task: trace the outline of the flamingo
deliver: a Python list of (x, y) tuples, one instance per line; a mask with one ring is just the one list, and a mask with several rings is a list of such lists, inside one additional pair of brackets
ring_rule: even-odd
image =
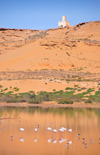
[(25, 129), (23, 128), (19, 128), (21, 129), (19, 130), (23, 132)]
[(51, 131), (53, 129), (50, 127), (48, 127), (47, 130)]
[(58, 130), (61, 132), (65, 131), (61, 128)]
[(66, 128), (62, 127), (58, 130), (61, 132), (67, 131), (66, 130)]
[(23, 132), (25, 129), (23, 128), (19, 128), (21, 129), (19, 130)]
[(71, 132), (72, 132), (72, 129), (69, 129), (66, 131)]
[(53, 132), (56, 133), (58, 131), (55, 129), (53, 129)]
[(67, 129), (65, 127), (61, 127), (62, 130), (66, 131)]
[(69, 139), (68, 144), (72, 144), (72, 141), (70, 140)]

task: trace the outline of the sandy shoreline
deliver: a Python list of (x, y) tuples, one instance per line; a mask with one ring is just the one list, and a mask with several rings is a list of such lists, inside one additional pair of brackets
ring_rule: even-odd
[(0, 107), (63, 107), (67, 108), (65, 107), (72, 108), (100, 108), (100, 104), (91, 104), (93, 105), (89, 104), (84, 104), (82, 103), (78, 104), (80, 103), (68, 104), (56, 104), (58, 103), (53, 101), (51, 102), (46, 102), (39, 104), (35, 104), (21, 103), (0, 103)]

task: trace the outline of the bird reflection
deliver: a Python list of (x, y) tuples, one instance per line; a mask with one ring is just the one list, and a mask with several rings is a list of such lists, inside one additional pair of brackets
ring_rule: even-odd
[(23, 139), (22, 137), (18, 139), (22, 142), (24, 142), (24, 138)]
[(47, 141), (49, 144), (52, 140), (53, 139), (47, 139)]
[(65, 142), (67, 140), (63, 138), (61, 138), (60, 140), (59, 138), (59, 143)]
[(37, 139), (35, 137), (34, 142), (37, 142)]
[(57, 143), (57, 140), (53, 139), (55, 140), (52, 140), (53, 143)]

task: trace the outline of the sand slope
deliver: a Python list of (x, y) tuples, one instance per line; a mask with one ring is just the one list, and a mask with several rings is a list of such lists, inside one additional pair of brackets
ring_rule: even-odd
[[(38, 70), (45, 69), (61, 69), (68, 70), (73, 68), (83, 68), (83, 71), (96, 72), (100, 72), (100, 23), (99, 21), (97, 22), (91, 22), (80, 25), (80, 24), (73, 27), (61, 29), (53, 29), (45, 31), (47, 32), (42, 31), (43, 35), (41, 35), (41, 31), (36, 31), (34, 35), (32, 34), (31, 30), (22, 30), (24, 31), (16, 30), (17, 31), (13, 30), (0, 31), (0, 45), (1, 49), (0, 60), (0, 71), (9, 70), (23, 70), (25, 71), (29, 69), (29, 70), (33, 70), (38, 69)], [(12, 41), (14, 41), (13, 45), (14, 44), (16, 44), (16, 47), (12, 46)], [(34, 37), (32, 39), (32, 36), (36, 36)], [(19, 46), (17, 45), (19, 42)]]
[[(0, 29), (0, 72), (5, 71), (17, 71), (26, 72), (30, 71), (55, 70), (59, 71), (65, 70), (66, 73), (70, 71), (75, 74), (75, 72), (78, 72), (78, 76), (80, 76), (80, 73), (98, 73), (96, 74), (95, 75), (96, 79), (99, 78), (100, 70), (100, 21), (97, 21), (93, 22), (81, 23), (75, 26), (67, 28), (59, 29), (50, 29), (45, 31), (31, 30), (9, 29)], [(63, 84), (63, 82), (59, 83), (51, 83), (46, 85), (45, 82), (47, 77), (46, 77), (45, 73), (41, 76), (45, 78), (44, 79), (43, 81), (27, 80), (26, 81), (21, 78), (21, 82), (20, 79), (16, 81), (14, 80), (9, 81), (1, 80), (0, 82), (4, 87), (4, 88), (12, 86), (12, 87), (16, 86), (20, 88), (20, 92), (24, 92), (26, 91), (33, 90), (36, 92), (44, 90), (48, 91), (52, 91), (54, 89), (58, 90), (62, 89), (65, 90), (65, 88), (69, 85), (67, 84)], [(54, 78), (58, 78), (58, 73), (57, 75), (56, 74)], [(71, 84), (72, 88), (75, 83), (75, 82)], [(10, 77), (5, 78), (10, 80)], [(13, 74), (13, 80), (14, 78), (15, 74)], [(97, 86), (93, 86), (96, 88), (97, 90)], [(49, 81), (50, 79), (52, 77), (49, 77)], [(61, 78), (65, 78), (65, 74), (64, 77)], [(3, 73), (6, 74), (7, 76), (7, 73)], [(91, 87), (94, 85), (90, 86)]]

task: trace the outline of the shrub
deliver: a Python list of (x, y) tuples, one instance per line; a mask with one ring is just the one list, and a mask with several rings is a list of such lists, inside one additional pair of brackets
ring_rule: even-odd
[(5, 94), (9, 94), (9, 95), (13, 94), (13, 91), (9, 91)]
[(4, 86), (0, 85), (0, 89), (1, 88)]
[(70, 79), (66, 79), (66, 81), (70, 81)]
[(100, 91), (96, 91), (95, 94), (96, 96), (100, 96)]
[(60, 99), (58, 102), (58, 104), (73, 104), (73, 101), (71, 100), (69, 100), (65, 98), (66, 99)]
[(90, 88), (88, 89), (87, 90), (88, 94), (89, 93), (95, 90), (93, 89), (95, 88)]
[(92, 81), (89, 79), (83, 79), (83, 81)]
[(31, 103), (38, 104), (42, 102), (42, 98), (40, 96), (36, 96), (36, 98), (29, 99), (28, 103)]
[(83, 87), (81, 89), (83, 90), (87, 88)]
[(65, 90), (72, 90), (74, 89), (70, 87), (66, 87)]
[(8, 88), (5, 88), (4, 91), (8, 90)]
[(68, 73), (67, 77), (69, 78), (70, 76)]
[(42, 99), (44, 101), (51, 101), (52, 99), (52, 95), (50, 94), (53, 94), (45, 91), (41, 92), (40, 91), (39, 95)]
[(74, 87), (78, 87), (78, 85), (74, 85)]
[(78, 81), (81, 81), (81, 77), (78, 77)]
[(92, 105), (92, 101), (88, 99), (88, 100), (85, 101), (85, 103), (91, 103)]
[(19, 95), (27, 100), (30, 99), (34, 98), (36, 96), (33, 92), (32, 94), (27, 92), (25, 93), (19, 93)]
[(15, 87), (14, 88), (13, 87), (14, 91), (19, 91), (19, 88)]
[(81, 91), (81, 89), (78, 89), (78, 91)]
[(51, 78), (50, 81), (53, 81)]

